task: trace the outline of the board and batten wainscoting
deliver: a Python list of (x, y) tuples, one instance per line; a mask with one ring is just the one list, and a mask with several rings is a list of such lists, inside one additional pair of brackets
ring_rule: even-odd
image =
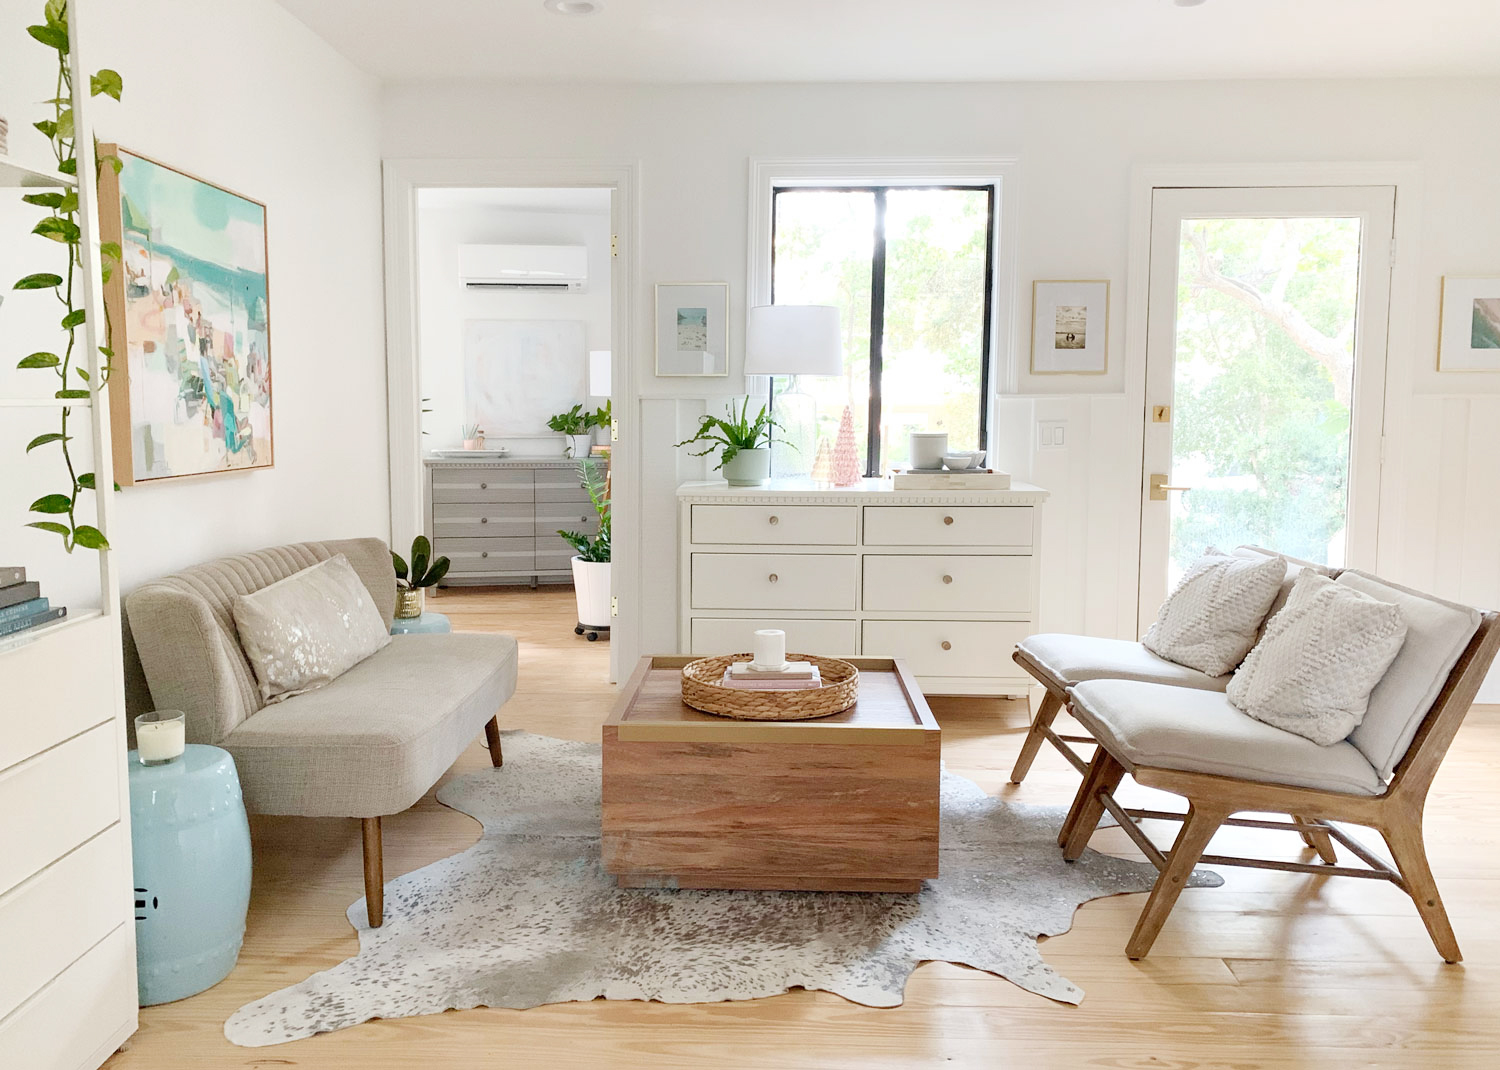
[(1029, 682), (1008, 656), (1015, 643), (1036, 631), (1039, 582), (1037, 547), (1045, 490), (1023, 483), (1004, 491), (894, 491), (889, 482), (871, 479), (851, 488), (815, 489), (801, 481), (773, 482), (765, 488), (732, 488), (722, 482), (688, 482), (679, 486), (680, 653), (704, 655), (750, 651), (754, 630), (772, 627), (786, 630), (788, 650), (826, 655), (894, 656), (905, 660), (926, 694), (1025, 696)]
[[(440, 586), (557, 582), (571, 582), (573, 549), (556, 532), (566, 530), (596, 535), (599, 521), (575, 461), (563, 458), (458, 460), (429, 458), (426, 462), (424, 517), (435, 555), (449, 556), (451, 567)], [(592, 458), (602, 476), (609, 469), (606, 460)]]

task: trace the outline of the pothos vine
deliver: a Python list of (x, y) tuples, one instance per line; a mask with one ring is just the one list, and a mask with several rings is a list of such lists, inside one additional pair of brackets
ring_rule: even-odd
[[(82, 271), (82, 235), (77, 219), (80, 206), (76, 188), (27, 194), (24, 202), (48, 209), (50, 214), (37, 223), (31, 233), (62, 244), (67, 250), (66, 276), (44, 271), (28, 275), (13, 284), (16, 290), (51, 290), (65, 311), (59, 322), (68, 339), (62, 353), (37, 351), (19, 360), (20, 369), (51, 369), (58, 378), (57, 400), (88, 399), (89, 372), (82, 355), (76, 353), (77, 331), (85, 323), (86, 311), (75, 304), (74, 281)], [(70, 485), (67, 493), (47, 493), (31, 504), (30, 511), (48, 518), (27, 525), (60, 536), (69, 554), (76, 547), (108, 549), (106, 537), (96, 526), (79, 523), (76, 514), (83, 491), (97, 492), (94, 472), (78, 472), (70, 448), (69, 424), (73, 408), (64, 405), (60, 411), (60, 430), (39, 435), (26, 446), (26, 452), (55, 443), (59, 445)], [(49, 140), (61, 174), (76, 175), (72, 73), (69, 65), (68, 0), (46, 0), (43, 24), (27, 27), (30, 36), (57, 54), (57, 77), (54, 97), (46, 102), (53, 107), (53, 118), (33, 124)], [(120, 99), (123, 81), (116, 71), (103, 68), (90, 78), (90, 94)], [(100, 244), (102, 278), (106, 283), (122, 255), (118, 243)], [(113, 359), (110, 324), (105, 312), (105, 344), (99, 348), (105, 360), (100, 369), (100, 386), (107, 382)], [(96, 168), (107, 162), (118, 172), (121, 164), (115, 156), (96, 160)]]

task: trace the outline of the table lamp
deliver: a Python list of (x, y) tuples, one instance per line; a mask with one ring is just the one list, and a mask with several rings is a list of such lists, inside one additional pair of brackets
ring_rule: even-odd
[(772, 475), (779, 478), (808, 476), (813, 465), (817, 431), (815, 400), (799, 389), (799, 375), (836, 376), (844, 375), (839, 310), (833, 305), (766, 305), (749, 308), (747, 323), (745, 375), (791, 375), (789, 390), (774, 399), (774, 415), (782, 430), (772, 440)]

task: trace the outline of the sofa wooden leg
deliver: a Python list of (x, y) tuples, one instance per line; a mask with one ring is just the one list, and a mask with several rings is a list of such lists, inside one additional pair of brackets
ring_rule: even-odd
[(383, 859), (381, 825), (381, 817), (362, 818), (364, 878), (367, 906), (367, 918), (371, 928), (381, 927), (383, 920)]
[(1044, 696), (1010, 775), (1010, 782), (1018, 784), (1025, 778), (1042, 744), (1046, 738), (1045, 731), (1050, 728), (1061, 708), (1062, 704), (1058, 696), (1048, 689)]
[(1118, 787), (1125, 773), (1124, 767), (1100, 747), (1086, 779), (1082, 795), (1075, 802), (1063, 848), (1063, 859), (1072, 862), (1081, 857), (1105, 812), (1105, 807), (1101, 799), (1102, 793), (1113, 793)]
[(1213, 836), (1228, 814), (1221, 810), (1204, 807), (1191, 801), (1189, 812), (1167, 858), (1167, 865), (1160, 873), (1127, 944), (1126, 953), (1130, 959), (1137, 960), (1146, 956)]
[(503, 765), (503, 759), (500, 730), (498, 722), (498, 714), (485, 724), (485, 735), (493, 766), (500, 769)]
[(1446, 962), (1450, 964), (1462, 961), (1462, 955), (1441, 898), (1425, 852), (1420, 812), (1397, 825), (1380, 830), (1396, 863), (1407, 892), (1411, 897), (1436, 948)]
[[(1304, 831), (1300, 833), (1303, 841), (1309, 848), (1315, 850), (1324, 863), (1336, 865), (1338, 861), (1337, 853), (1329, 834), (1324, 831)], [(1303, 823), (1308, 823), (1303, 817), (1293, 814), (1293, 820)]]

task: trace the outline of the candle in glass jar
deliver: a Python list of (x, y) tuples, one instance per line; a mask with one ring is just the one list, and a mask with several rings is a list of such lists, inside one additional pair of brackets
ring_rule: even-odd
[(754, 665), (759, 668), (780, 669), (786, 665), (785, 631), (780, 629), (762, 629), (754, 632)]
[(178, 759), (185, 752), (185, 715), (178, 711), (155, 711), (138, 716), (135, 720), (138, 760), (147, 765), (160, 764)]

